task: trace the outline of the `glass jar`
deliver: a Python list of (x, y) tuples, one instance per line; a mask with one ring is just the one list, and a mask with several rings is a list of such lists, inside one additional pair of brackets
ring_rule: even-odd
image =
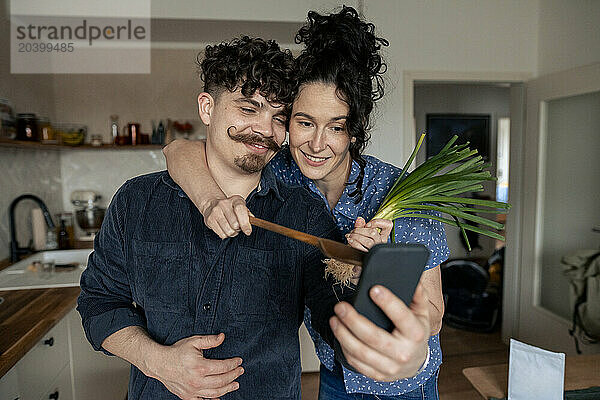
[(32, 141), (39, 141), (38, 131), (37, 127), (36, 118), (35, 114), (31, 113), (18, 113), (17, 116), (17, 140)]
[(0, 138), (15, 139), (16, 133), (16, 129), (15, 120), (12, 107), (10, 102), (6, 99), (0, 98)]
[(50, 123), (49, 118), (45, 117), (39, 117), (37, 120), (38, 135), (42, 143), (49, 144), (53, 144), (57, 143), (55, 133)]

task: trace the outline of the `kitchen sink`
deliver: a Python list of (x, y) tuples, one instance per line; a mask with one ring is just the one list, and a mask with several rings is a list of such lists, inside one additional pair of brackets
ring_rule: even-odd
[[(89, 254), (94, 250), (90, 249), (82, 249), (80, 250), (67, 250), (45, 251), (33, 254), (1, 271), (0, 272), (0, 291), (5, 290), (14, 290), (40, 288), (46, 288), (79, 286), (81, 274), (86, 267)], [(54, 272), (46, 273), (31, 267), (35, 261), (42, 262), (53, 262), (56, 264), (74, 264), (75, 268), (56, 268)]]

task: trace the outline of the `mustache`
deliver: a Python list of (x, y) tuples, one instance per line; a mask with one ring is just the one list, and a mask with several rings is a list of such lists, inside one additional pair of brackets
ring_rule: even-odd
[(227, 130), (228, 137), (233, 140), (240, 143), (254, 145), (252, 144), (257, 144), (265, 147), (275, 152), (279, 151), (282, 148), (275, 141), (275, 140), (269, 137), (263, 137), (259, 134), (245, 133), (236, 133), (237, 129), (235, 126), (230, 126)]

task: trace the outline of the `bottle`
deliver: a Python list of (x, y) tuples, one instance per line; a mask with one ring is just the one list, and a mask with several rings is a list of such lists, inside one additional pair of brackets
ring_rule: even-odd
[(71, 247), (70, 244), (70, 237), (66, 227), (65, 222), (64, 220), (61, 220), (60, 231), (59, 229), (58, 238), (58, 245), (59, 249), (68, 249)]
[(113, 144), (117, 144), (117, 138), (119, 135), (120, 130), (119, 129), (118, 119), (118, 115), (112, 115), (110, 116), (111, 122), (111, 132), (112, 142)]

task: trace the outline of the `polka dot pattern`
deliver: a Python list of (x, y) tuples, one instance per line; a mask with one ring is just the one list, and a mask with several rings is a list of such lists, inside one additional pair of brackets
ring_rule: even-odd
[[(355, 189), (355, 185), (347, 185), (339, 201), (331, 212), (341, 232), (345, 234), (351, 231), (357, 217), (363, 217), (367, 221), (372, 219), (390, 188), (401, 173), (401, 169), (370, 156), (364, 156), (367, 163), (362, 188), (364, 197), (357, 205), (349, 194)], [(347, 392), (393, 396), (412, 391), (423, 384), (437, 371), (442, 361), (442, 357), (438, 334), (429, 338), (430, 358), (427, 368), (416, 376), (392, 382), (379, 382), (344, 368), (343, 373)], [(397, 243), (420, 243), (425, 245), (431, 252), (425, 269), (433, 268), (448, 258), (450, 253), (446, 241), (446, 235), (442, 222), (431, 219), (409, 217), (396, 219), (394, 223), (395, 239)], [(326, 199), (313, 182), (302, 174), (292, 157), (288, 147), (284, 147), (269, 164), (276, 176), (287, 184), (306, 187), (326, 204)], [(310, 325), (310, 310), (305, 308), (304, 322), (315, 344), (317, 355), (322, 363), (332, 371), (334, 366), (334, 352), (330, 347)], [(354, 182), (360, 171), (360, 166), (354, 161), (348, 182)], [(440, 216), (437, 212), (422, 211), (420, 212)]]

